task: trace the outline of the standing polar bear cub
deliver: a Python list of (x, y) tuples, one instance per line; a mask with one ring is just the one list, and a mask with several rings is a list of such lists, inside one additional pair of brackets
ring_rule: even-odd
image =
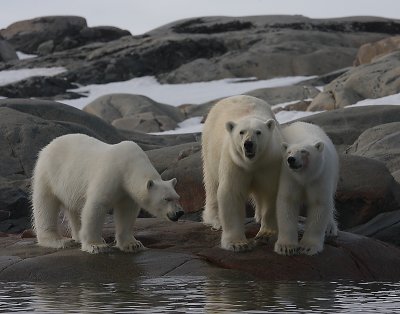
[[(280, 186), (277, 201), (277, 212), (279, 235), (274, 249), (278, 254), (291, 255), (298, 252), (313, 255), (323, 250), (325, 233), (330, 236), (337, 236), (337, 227), (335, 219), (334, 195), (336, 191), (338, 179), (338, 157), (335, 147), (329, 138), (319, 126), (297, 121), (282, 130), (284, 141), (282, 147), (284, 157), (280, 180)], [(297, 227), (300, 205), (305, 204), (307, 211), (307, 216), (304, 234), (299, 244)]]
[(246, 238), (244, 229), (245, 207), (246, 201), (251, 193), (256, 205), (256, 218), (262, 225), (256, 237), (260, 238), (267, 237), (277, 231), (275, 205), (282, 157), (281, 152), (281, 138), (279, 128), (269, 105), (262, 100), (249, 96), (233, 96), (220, 101), (213, 107), (209, 113), (204, 126), (202, 138), (202, 150), (204, 181), (206, 193), (206, 203), (203, 215), (203, 222), (217, 229), (222, 228), (221, 247), (228, 250), (239, 251), (249, 250), (251, 246)]
[[(113, 207), (116, 232), (116, 246), (123, 251), (132, 252), (143, 248), (143, 244), (132, 235), (132, 228), (141, 207), (145, 209), (155, 216), (167, 218), (176, 221), (183, 213), (178, 201), (179, 197), (174, 188), (177, 180), (163, 181), (150, 162), (147, 156), (137, 144), (127, 141), (112, 145), (107, 144), (88, 136), (81, 134), (71, 134), (56, 138), (40, 152), (34, 171), (32, 186), (33, 223), (39, 245), (47, 247), (58, 248), (68, 247), (76, 242), (81, 243), (81, 249), (90, 253), (98, 253), (107, 249), (101, 234), (105, 217), (108, 210)], [(72, 239), (61, 237), (58, 231), (57, 223), (60, 209), (64, 210), (67, 216), (71, 230)]]

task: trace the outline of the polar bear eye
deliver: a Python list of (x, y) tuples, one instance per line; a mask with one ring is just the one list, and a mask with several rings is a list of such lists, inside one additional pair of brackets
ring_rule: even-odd
[(259, 130), (257, 130), (256, 133), (256, 135), (261, 135), (261, 131)]
[(244, 135), (245, 132), (242, 130), (238, 133), (241, 135)]
[(164, 198), (165, 201), (167, 202), (171, 202), (172, 200), (173, 199), (166, 197), (168, 198)]

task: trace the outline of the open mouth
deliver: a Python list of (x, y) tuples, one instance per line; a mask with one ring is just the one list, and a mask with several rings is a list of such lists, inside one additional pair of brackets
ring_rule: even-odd
[(245, 156), (250, 159), (253, 159), (255, 156), (256, 155), (255, 152), (245, 152)]
[(290, 169), (295, 170), (299, 170), (303, 167), (302, 166), (301, 164), (291, 164), (289, 165)]

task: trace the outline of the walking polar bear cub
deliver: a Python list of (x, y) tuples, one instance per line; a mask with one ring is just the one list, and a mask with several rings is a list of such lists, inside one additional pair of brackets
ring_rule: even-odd
[[(163, 181), (150, 162), (147, 156), (137, 144), (127, 141), (112, 145), (107, 144), (83, 134), (71, 134), (56, 138), (40, 152), (34, 171), (32, 186), (33, 223), (39, 245), (47, 247), (58, 248), (68, 247), (76, 242), (81, 243), (81, 249), (90, 253), (98, 253), (106, 250), (107, 246), (104, 242), (101, 235), (102, 228), (107, 211), (113, 207), (116, 232), (116, 246), (123, 251), (132, 252), (143, 248), (142, 243), (134, 238), (132, 228), (141, 207), (145, 209), (155, 216), (167, 218), (176, 221), (183, 213), (178, 201), (179, 197), (174, 188), (177, 180)], [(58, 231), (57, 223), (60, 209), (64, 209), (68, 219), (71, 230), (72, 239), (61, 237)]]
[[(284, 157), (280, 180), (280, 186), (277, 201), (277, 212), (279, 235), (274, 249), (278, 254), (290, 255), (298, 253), (313, 255), (323, 250), (324, 235), (337, 236), (337, 227), (334, 215), (335, 211), (334, 200), (338, 179), (338, 155), (332, 142), (320, 127), (302, 122), (296, 122), (281, 130), (284, 140), (282, 147)], [(300, 205), (306, 204), (307, 214), (304, 234), (299, 244), (297, 227)]]
[(222, 227), (221, 247), (228, 250), (239, 251), (250, 250), (251, 246), (246, 238), (244, 229), (245, 203), (251, 193), (256, 203), (256, 218), (261, 224), (257, 237), (261, 238), (269, 236), (277, 231), (275, 205), (279, 179), (282, 156), (281, 151), (281, 137), (279, 128), (269, 105), (262, 100), (249, 96), (233, 96), (220, 101), (213, 107), (209, 113), (204, 126), (202, 138), (202, 150), (204, 181), (206, 193), (206, 202), (203, 217), (204, 223), (218, 229)]

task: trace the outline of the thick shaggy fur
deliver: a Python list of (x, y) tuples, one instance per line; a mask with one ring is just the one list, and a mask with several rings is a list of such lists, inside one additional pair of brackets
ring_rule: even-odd
[[(132, 228), (140, 209), (144, 208), (157, 217), (174, 218), (181, 209), (177, 202), (179, 197), (173, 188), (177, 180), (163, 181), (150, 162), (147, 156), (137, 144), (127, 141), (114, 145), (110, 145), (88, 136), (81, 134), (63, 135), (55, 139), (40, 152), (34, 171), (32, 182), (33, 223), (39, 245), (47, 247), (60, 248), (68, 247), (76, 242), (81, 243), (82, 250), (92, 253), (96, 253), (106, 250), (107, 246), (102, 239), (101, 233), (106, 213), (110, 208), (114, 208), (114, 215), (116, 231), (116, 246), (123, 251), (134, 251), (143, 248), (142, 244), (133, 237)], [(57, 225), (59, 212), (62, 208), (65, 212), (71, 229), (72, 239), (61, 237)]]
[(202, 150), (204, 181), (206, 193), (206, 203), (203, 218), (204, 223), (218, 229), (222, 227), (221, 247), (225, 249), (236, 251), (250, 250), (251, 246), (246, 238), (244, 230), (245, 203), (251, 194), (256, 204), (256, 218), (262, 224), (257, 238), (268, 237), (277, 230), (276, 221), (275, 204), (278, 187), (281, 162), (281, 137), (279, 128), (269, 105), (262, 100), (249, 96), (233, 96), (220, 101), (211, 109), (204, 126), (202, 140)]
[[(280, 186), (277, 201), (277, 213), (279, 234), (275, 247), (275, 251), (280, 254), (291, 255), (299, 252), (310, 255), (315, 254), (323, 250), (325, 233), (330, 236), (337, 236), (337, 227), (335, 219), (334, 195), (337, 187), (339, 169), (337, 152), (332, 142), (322, 129), (318, 126), (298, 121), (283, 129), (282, 133), (285, 141), (282, 145), (283, 156), (283, 163), (280, 180)], [(307, 207), (307, 216), (304, 234), (299, 244), (297, 230), (299, 211), (301, 203)]]

